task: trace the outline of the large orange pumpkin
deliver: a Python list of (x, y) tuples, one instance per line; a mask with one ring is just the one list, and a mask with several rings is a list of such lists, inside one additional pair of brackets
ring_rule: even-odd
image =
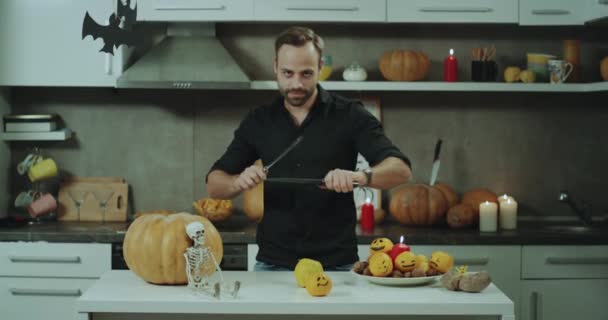
[[(263, 218), (264, 208), (264, 183), (261, 183), (249, 190), (243, 192), (243, 210), (245, 213), (245, 215), (255, 222), (259, 222)], [(262, 166), (261, 160), (258, 160), (254, 163), (257, 165)]]
[(498, 203), (498, 198), (496, 194), (490, 190), (481, 188), (476, 188), (478, 189), (473, 189), (468, 191), (463, 194), (462, 203), (467, 204), (472, 208), (475, 213), (476, 219), (478, 219), (479, 211), (479, 205), (484, 202), (487, 201), (491, 202)]
[[(223, 244), (219, 233), (212, 223), (204, 217), (183, 212), (172, 214), (144, 214), (134, 220), (127, 231), (123, 243), (123, 255), (130, 270), (146, 281), (155, 284), (187, 284), (186, 265), (184, 253), (192, 244), (192, 240), (187, 236), (185, 226), (191, 222), (198, 221), (204, 224), (205, 230), (205, 243), (210, 249), (219, 264), (223, 256)], [(216, 270), (213, 268), (201, 268), (203, 274), (211, 274)]]
[(380, 60), (380, 70), (385, 79), (393, 81), (416, 81), (424, 79), (428, 75), (430, 62), (425, 53), (409, 50), (392, 50), (384, 53)]
[(430, 225), (445, 221), (445, 214), (447, 210), (447, 203), (442, 193), (439, 189), (422, 184), (415, 184), (401, 187), (395, 190), (392, 195), (389, 206), (389, 212), (396, 220), (405, 225)]
[(600, 71), (602, 78), (604, 81), (608, 81), (608, 56), (602, 59), (600, 65)]
[(440, 190), (444, 196), (447, 202), (447, 209), (451, 208), (457, 204), (458, 204), (459, 200), (458, 196), (454, 189), (448, 185), (444, 183), (437, 183), (432, 187)]

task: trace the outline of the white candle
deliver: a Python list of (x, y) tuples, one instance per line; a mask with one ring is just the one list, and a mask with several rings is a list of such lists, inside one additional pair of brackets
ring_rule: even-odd
[(500, 211), (499, 215), (500, 225), (501, 229), (512, 230), (517, 228), (517, 202), (513, 200), (508, 199), (507, 201), (500, 201)]
[(487, 201), (480, 204), (479, 209), (479, 227), (480, 231), (485, 232), (495, 232), (497, 229), (497, 216), (498, 206), (496, 203)]
[(498, 197), (498, 199), (499, 203), (503, 201), (512, 200), (510, 201), (514, 201), (516, 200), (512, 197), (507, 195), (508, 194), (503, 194), (502, 196)]

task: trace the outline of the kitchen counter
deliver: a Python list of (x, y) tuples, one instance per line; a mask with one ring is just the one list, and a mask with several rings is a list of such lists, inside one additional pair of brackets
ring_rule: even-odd
[[(163, 314), (172, 319), (178, 314), (180, 319), (200, 319), (201, 314), (207, 315), (206, 319), (217, 316), (223, 319), (244, 318), (265, 319), (276, 319), (283, 315), (290, 319), (297, 318), (333, 318), (337, 316), (348, 316), (348, 319), (369, 319), (370, 315), (376, 317), (401, 318), (405, 315), (492, 315), (501, 316), (503, 320), (514, 320), (514, 306), (512, 301), (493, 284), (480, 293), (475, 294), (450, 291), (444, 288), (437, 282), (425, 286), (403, 287), (391, 287), (372, 284), (347, 272), (327, 272), (333, 282), (333, 288), (327, 297), (311, 297), (304, 288), (298, 288), (292, 272), (244, 272), (240, 271), (224, 272), (224, 278), (229, 283), (235, 280), (241, 281), (241, 288), (236, 298), (223, 297), (219, 300), (207, 295), (195, 295), (185, 286), (161, 286), (147, 283), (128, 270), (114, 270), (106, 273), (76, 301), (76, 310), (79, 314), (79, 319), (92, 319), (94, 313), (103, 313), (104, 319), (118, 318), (141, 319), (150, 319), (150, 313)], [(155, 316), (154, 319), (162, 319), (163, 315)]]
[[(599, 223), (591, 230), (581, 232), (551, 229), (551, 227), (562, 224), (557, 222), (538, 222), (520, 221), (517, 230), (482, 233), (475, 229), (451, 229), (447, 227), (406, 227), (393, 222), (389, 222), (376, 226), (374, 232), (365, 233), (357, 229), (359, 244), (369, 244), (375, 237), (386, 236), (397, 242), (401, 234), (405, 236), (407, 243), (421, 244), (464, 245), (575, 245), (595, 245), (608, 244), (608, 226), (605, 222)], [(119, 222), (102, 224), (93, 222), (67, 222), (47, 221), (40, 224), (28, 225), (7, 225), (0, 227), (0, 241), (37, 241), (60, 242), (88, 242), (111, 243), (122, 242), (129, 225), (127, 222)], [(226, 221), (215, 224), (222, 236), (224, 243), (231, 244), (255, 243), (256, 225), (243, 216), (235, 216)]]

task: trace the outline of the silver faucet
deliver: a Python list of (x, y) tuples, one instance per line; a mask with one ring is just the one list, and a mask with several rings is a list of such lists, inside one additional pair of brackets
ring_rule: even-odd
[(564, 190), (565, 191), (560, 191), (558, 201), (567, 203), (585, 225), (591, 225), (592, 221), (592, 216), (591, 211), (589, 206), (583, 202), (580, 207), (572, 200), (568, 192)]

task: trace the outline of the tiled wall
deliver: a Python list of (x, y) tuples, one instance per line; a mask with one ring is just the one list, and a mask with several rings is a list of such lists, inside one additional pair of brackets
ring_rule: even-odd
[[(443, 138), (442, 163), (439, 179), (453, 185), (459, 193), (475, 187), (487, 187), (498, 193), (508, 192), (518, 199), (524, 215), (549, 215), (572, 216), (571, 211), (556, 200), (561, 188), (569, 189), (573, 197), (591, 202), (597, 216), (608, 209), (608, 199), (603, 194), (608, 186), (603, 173), (608, 155), (608, 135), (605, 131), (608, 113), (605, 109), (606, 93), (585, 94), (551, 93), (341, 92), (350, 97), (371, 96), (380, 98), (386, 134), (412, 159), (415, 181), (428, 182), (434, 144), (437, 138)], [(157, 209), (189, 210), (193, 200), (206, 195), (204, 174), (225, 149), (241, 119), (250, 108), (268, 102), (276, 93), (272, 91), (213, 91), (123, 90), (70, 88), (16, 88), (12, 103), (14, 112), (57, 112), (77, 134), (73, 141), (39, 144), (49, 155), (55, 158), (64, 173), (88, 176), (123, 176), (132, 184), (134, 211)], [(385, 26), (318, 25), (314, 28), (324, 36), (337, 68), (355, 59), (368, 68), (371, 79), (378, 79), (377, 60), (383, 51), (394, 48), (419, 48), (427, 52), (432, 60), (431, 80), (440, 81), (442, 59), (450, 46), (461, 52), (461, 76), (467, 80), (468, 50), (474, 46), (495, 44), (498, 49), (499, 63), (512, 60), (523, 67), (525, 52), (536, 51), (559, 54), (563, 37), (579, 36), (585, 40), (582, 53), (585, 78), (597, 80), (597, 68), (593, 62), (603, 49), (598, 30), (556, 28), (546, 29), (533, 28), (469, 26), (465, 27), (401, 25)], [(220, 38), (242, 67), (255, 79), (272, 79), (273, 38), (285, 26), (269, 25), (238, 26), (224, 25), (217, 28)], [(12, 165), (24, 157), (31, 143), (12, 144)], [(13, 173), (11, 180), (11, 194), (27, 187), (27, 181)]]

